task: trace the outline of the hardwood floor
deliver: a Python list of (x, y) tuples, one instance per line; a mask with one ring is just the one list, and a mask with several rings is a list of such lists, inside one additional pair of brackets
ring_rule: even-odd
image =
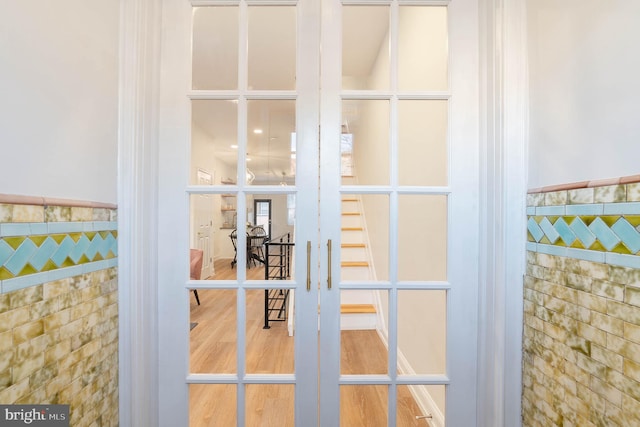
[[(236, 311), (237, 299), (235, 290), (198, 290), (201, 306), (196, 305), (195, 299), (191, 298), (191, 321), (198, 324), (190, 333), (191, 351), (191, 373), (236, 373)], [(294, 373), (294, 337), (288, 337), (286, 322), (271, 322), (271, 329), (263, 329), (264, 290), (247, 290), (246, 295), (246, 369), (247, 373)], [(279, 385), (256, 385), (247, 385), (245, 396), (245, 414), (246, 426), (283, 427), (294, 425), (294, 386), (285, 384)], [(190, 427), (227, 427), (236, 425), (236, 391), (234, 385), (190, 385)], [(341, 427), (387, 427), (387, 386), (342, 386), (341, 391)], [(341, 374), (381, 374), (387, 371), (387, 352), (376, 331), (369, 330), (341, 331)], [(422, 414), (406, 387), (398, 387), (398, 409), (397, 426), (428, 426), (427, 420), (416, 420), (414, 416)], [(216, 263), (216, 278), (235, 278), (235, 270), (230, 270), (230, 259)], [(264, 269), (256, 267), (248, 270), (247, 277), (260, 279)]]

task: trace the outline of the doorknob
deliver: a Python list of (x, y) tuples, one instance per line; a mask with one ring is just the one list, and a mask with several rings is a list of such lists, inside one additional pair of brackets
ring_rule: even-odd
[(328, 254), (328, 277), (327, 281), (328, 289), (332, 289), (332, 274), (331, 270), (332, 262), (332, 241), (330, 238), (327, 242)]

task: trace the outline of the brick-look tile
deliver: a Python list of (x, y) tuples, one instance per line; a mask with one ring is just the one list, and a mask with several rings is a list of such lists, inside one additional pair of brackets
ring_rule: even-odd
[(4, 403), (71, 403), (72, 426), (118, 426), (118, 400), (117, 377), (118, 364), (117, 279), (116, 268), (24, 289), (0, 298), (0, 369), (0, 401)]
[(593, 294), (607, 298), (613, 299), (619, 301), (623, 301), (625, 297), (625, 286), (623, 285), (607, 281), (597, 279), (592, 281), (592, 290)]
[(627, 201), (630, 202), (635, 202), (640, 201), (640, 183), (634, 183), (632, 184), (627, 184)]
[(592, 312), (591, 325), (606, 332), (619, 336), (623, 336), (623, 332), (624, 322), (620, 318), (606, 315), (596, 312)]
[(626, 191), (627, 189), (625, 185), (613, 185), (609, 186), (596, 187), (594, 191), (594, 203), (611, 203), (622, 202), (626, 201)]

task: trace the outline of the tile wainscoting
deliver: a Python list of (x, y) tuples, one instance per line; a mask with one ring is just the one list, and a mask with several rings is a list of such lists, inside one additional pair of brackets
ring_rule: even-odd
[(640, 426), (640, 176), (604, 181), (578, 183), (529, 191), (527, 212), (528, 218), (527, 271), (524, 281), (523, 387), (523, 426)]
[(117, 210), (115, 205), (33, 197), (0, 195), (0, 404), (70, 404), (70, 424), (74, 426), (118, 426), (118, 347)]

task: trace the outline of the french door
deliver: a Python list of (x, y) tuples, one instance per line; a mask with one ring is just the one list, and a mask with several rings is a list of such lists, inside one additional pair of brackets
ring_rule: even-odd
[[(218, 426), (392, 426), (399, 425), (472, 426), (476, 418), (476, 329), (478, 265), (478, 119), (477, 8), (474, 0), (357, 0), (164, 0), (160, 156), (160, 224), (173, 224), (159, 230), (160, 372), (161, 425)], [(212, 214), (215, 275), (195, 280), (189, 276), (190, 236), (203, 203)], [(254, 235), (257, 216), (253, 201), (271, 199), (271, 232), (266, 243)], [(203, 170), (213, 176), (210, 186), (197, 181)], [(193, 289), (199, 291), (201, 306), (191, 297)]]

